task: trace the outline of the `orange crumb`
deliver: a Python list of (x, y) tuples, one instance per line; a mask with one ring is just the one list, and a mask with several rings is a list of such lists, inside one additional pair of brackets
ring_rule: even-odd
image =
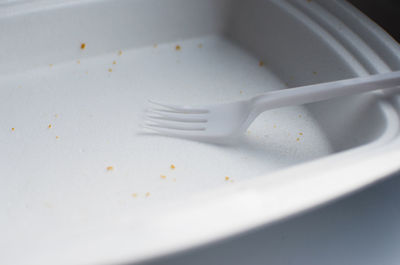
[(264, 62), (263, 61), (259, 61), (259, 65), (260, 67), (264, 66)]
[(300, 131), (299, 135), (303, 135), (302, 131), (301, 133)]
[(83, 42), (80, 47), (82, 51), (83, 50), (84, 50), (86, 46), (85, 42), (84, 44)]
[(112, 68), (110, 68), (109, 67), (108, 72), (112, 72)]
[(154, 44), (153, 47), (156, 48), (159, 46), (156, 44)]
[(116, 63), (115, 59), (113, 62), (113, 65), (117, 64)]
[(181, 46), (180, 45), (176, 45), (175, 49), (178, 51), (182, 50), (181, 49)]
[(174, 164), (171, 164), (170, 168), (172, 169), (176, 169), (175, 168)]
[(49, 129), (53, 127), (52, 126), (50, 123), (48, 126)]
[(15, 131), (15, 128), (11, 128), (11, 131)]
[(136, 198), (138, 194), (137, 193), (133, 193), (130, 195), (134, 198)]
[(159, 176), (163, 179), (166, 179), (166, 176), (165, 175), (161, 175)]
[(148, 197), (150, 196), (150, 192), (146, 192), (145, 196)]
[(297, 138), (296, 141), (300, 141), (300, 138)]
[(59, 136), (56, 136), (56, 139), (59, 139)]
[(113, 166), (109, 166), (105, 169), (108, 171), (110, 171), (114, 170), (114, 167)]
[(202, 48), (204, 46), (201, 44), (202, 43), (198, 44), (198, 48)]
[(119, 57), (120, 56), (122, 55), (122, 51), (120, 49), (118, 52)]
[(227, 176), (225, 176), (225, 181), (228, 181), (230, 178)]
[(77, 64), (80, 64), (80, 60), (77, 60)]

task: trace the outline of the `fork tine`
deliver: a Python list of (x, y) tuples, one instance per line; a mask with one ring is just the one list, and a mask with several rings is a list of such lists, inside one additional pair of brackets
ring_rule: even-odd
[(181, 122), (205, 123), (208, 121), (205, 117), (198, 114), (190, 115), (192, 114), (174, 113), (159, 111), (149, 109), (147, 110), (146, 110), (144, 114), (147, 118), (159, 120), (165, 120)]
[(145, 125), (140, 126), (144, 129), (151, 131), (153, 133), (160, 135), (172, 137), (185, 138), (189, 139), (193, 137), (198, 137), (199, 132), (197, 131), (186, 131), (170, 129), (153, 127)]
[(203, 126), (195, 126), (181, 125), (177, 125), (170, 122), (154, 121), (145, 121), (143, 125), (147, 127), (157, 128), (162, 129), (168, 129), (178, 131), (182, 131), (180, 132), (185, 133), (185, 131), (204, 131), (207, 129)]
[(175, 117), (163, 116), (159, 115), (145, 114), (146, 118), (150, 120), (161, 121), (165, 120), (166, 121), (170, 121), (186, 123), (205, 123), (208, 121), (205, 119), (185, 118)]
[(181, 106), (177, 105), (165, 104), (153, 101), (154, 100), (148, 100), (149, 103), (154, 105), (157, 106), (165, 108), (169, 110), (178, 111), (178, 112), (193, 113), (193, 114), (198, 113), (206, 113), (210, 112), (206, 109), (189, 107)]

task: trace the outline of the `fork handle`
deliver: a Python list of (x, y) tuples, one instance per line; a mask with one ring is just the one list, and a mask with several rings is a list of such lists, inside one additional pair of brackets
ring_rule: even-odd
[(268, 110), (276, 108), (294, 105), (299, 105), (326, 100), (337, 97), (346, 96), (382, 89), (400, 86), (400, 71), (391, 72), (367, 76), (330, 82), (316, 84), (269, 92), (256, 96), (251, 99), (255, 110), (259, 113)]

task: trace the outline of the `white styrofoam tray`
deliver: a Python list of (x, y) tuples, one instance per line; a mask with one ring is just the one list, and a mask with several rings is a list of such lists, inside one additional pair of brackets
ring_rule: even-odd
[(239, 143), (232, 146), (221, 146), (143, 134), (138, 131), (141, 111), (147, 98), (168, 102), (196, 104), (222, 102), (245, 98), (267, 91), (400, 69), (399, 46), (378, 27), (344, 1), (299, 1), (257, 0), (245, 1), (223, 0), (149, 0), (59, 1), (23, 1), (0, 5), (0, 138), (1, 177), (0, 261), (5, 264), (114, 264), (120, 262), (138, 262), (204, 244), (264, 225), (317, 206), (366, 186), (384, 178), (400, 168), (399, 97), (394, 94), (373, 93), (302, 106), (272, 110), (260, 116)]

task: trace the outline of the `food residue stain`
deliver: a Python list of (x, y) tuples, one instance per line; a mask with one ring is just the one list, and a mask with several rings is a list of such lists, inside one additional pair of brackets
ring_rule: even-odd
[(130, 195), (134, 198), (135, 198), (139, 195), (137, 193), (133, 193)]
[(225, 181), (228, 181), (230, 178), (227, 176), (225, 176)]
[(122, 55), (122, 51), (120, 49), (118, 52), (119, 57), (120, 56)]
[(181, 46), (180, 45), (176, 45), (175, 49), (176, 51), (180, 51), (181, 50)]
[(145, 196), (148, 197), (150, 196), (150, 192), (146, 192)]
[(86, 46), (85, 42), (84, 44), (83, 42), (80, 47), (81, 50), (84, 50)]
[(174, 164), (171, 164), (170, 167), (171, 169), (175, 169), (175, 168)]
[(113, 166), (109, 166), (105, 169), (108, 171), (113, 171), (114, 169), (114, 167)]
[(110, 68), (109, 67), (108, 72), (112, 72), (112, 68)]
[(264, 62), (263, 61), (259, 61), (259, 65), (260, 67), (264, 66)]
[(164, 175), (160, 175), (161, 180), (162, 179), (166, 179), (166, 176)]

